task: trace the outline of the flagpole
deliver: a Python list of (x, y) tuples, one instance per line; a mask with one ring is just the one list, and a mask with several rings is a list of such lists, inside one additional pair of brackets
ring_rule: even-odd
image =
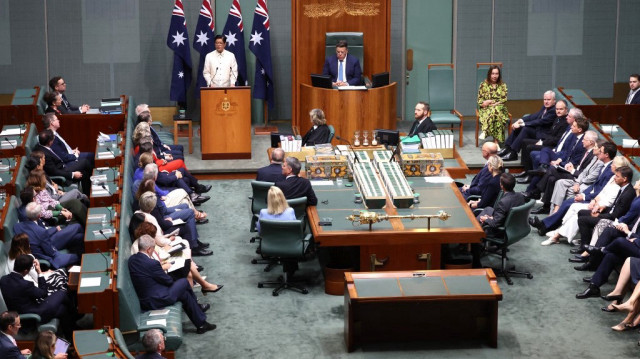
[(269, 126), (268, 123), (268, 106), (267, 101), (263, 100), (263, 108), (264, 126), (256, 126), (254, 129), (254, 134), (257, 135), (270, 135), (272, 131), (273, 132), (278, 132), (278, 130), (276, 126)]

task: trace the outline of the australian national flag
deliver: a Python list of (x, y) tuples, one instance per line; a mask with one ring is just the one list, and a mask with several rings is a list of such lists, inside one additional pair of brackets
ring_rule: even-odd
[(186, 94), (191, 82), (191, 75), (192, 66), (186, 22), (183, 5), (181, 0), (175, 0), (175, 3), (172, 14), (170, 27), (167, 39), (167, 46), (174, 51), (174, 61), (171, 82), (170, 100), (182, 102), (186, 102)]
[(226, 49), (234, 54), (237, 64), (238, 74), (237, 85), (248, 85), (247, 69), (246, 62), (245, 47), (243, 29), (243, 22), (239, 0), (233, 0), (226, 23), (223, 30), (223, 35), (226, 36)]
[(200, 53), (200, 60), (197, 75), (197, 85), (195, 89), (195, 94), (196, 98), (200, 98), (200, 88), (208, 86), (204, 78), (203, 71), (206, 55), (215, 50), (214, 38), (215, 34), (215, 29), (213, 16), (214, 16), (210, 0), (203, 0), (200, 11), (194, 37), (193, 48)]
[(254, 15), (253, 24), (250, 41), (249, 48), (257, 58), (255, 72), (255, 80), (253, 98), (263, 99), (267, 101), (270, 109), (274, 107), (274, 94), (273, 77), (271, 57), (269, 29), (270, 28), (268, 11), (266, 0), (258, 0)]

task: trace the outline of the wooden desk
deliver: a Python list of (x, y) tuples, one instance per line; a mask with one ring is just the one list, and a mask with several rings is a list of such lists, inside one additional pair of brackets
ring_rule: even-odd
[(498, 301), (502, 300), (502, 294), (498, 286), (495, 275), (491, 269), (465, 269), (467, 270), (385, 272), (381, 273), (345, 273), (344, 308), (344, 335), (346, 347), (349, 352), (353, 351), (359, 342), (368, 341), (449, 340), (463, 338), (485, 338), (491, 347), (497, 347), (498, 314)]
[(579, 106), (585, 116), (593, 122), (598, 122), (604, 124), (617, 124), (619, 125), (634, 138), (640, 137), (640, 105), (609, 104), (607, 105), (591, 105)]
[[(100, 224), (90, 223), (85, 228), (85, 237), (84, 239), (85, 253), (95, 253), (99, 250), (103, 252), (107, 252), (116, 248), (117, 248), (117, 244), (118, 236), (112, 222), (106, 227), (104, 227)], [(92, 214), (92, 210), (97, 208), (89, 208), (89, 214)], [(104, 235), (100, 234), (99, 230), (103, 231)], [(112, 233), (105, 232), (110, 230)]]
[(89, 198), (90, 200), (90, 207), (104, 207), (113, 205), (115, 203), (120, 203), (120, 190), (115, 182), (106, 182), (105, 186), (108, 190), (107, 194), (94, 195), (94, 186), (92, 186)]
[(24, 123), (22, 124), (10, 125), (6, 125), (2, 126), (2, 131), (20, 128), (21, 133), (13, 135), (3, 135), (0, 138), (0, 142), (6, 143), (8, 141), (16, 141), (15, 147), (11, 147), (11, 144), (6, 144), (0, 148), (0, 157), (4, 157), (23, 156), (26, 154), (25, 150), (27, 138), (29, 137), (29, 133), (30, 129), (29, 123)]
[(17, 195), (15, 185), (19, 170), (22, 159), (22, 157), (17, 156), (9, 158), (0, 158), (0, 165), (9, 165), (10, 169), (7, 171), (0, 171), (0, 191), (4, 191), (4, 193), (8, 198), (12, 195)]
[[(385, 209), (375, 209), (370, 211), (391, 215), (434, 214), (443, 209), (452, 216), (447, 221), (431, 220), (431, 230), (427, 229), (427, 219), (410, 220), (406, 219), (395, 219), (374, 224), (371, 232), (366, 225), (355, 227), (345, 218), (356, 210), (365, 210), (363, 204), (354, 204), (354, 196), (357, 192), (356, 187), (339, 187), (334, 183), (329, 186), (313, 186), (318, 200), (318, 205), (307, 208), (309, 223), (317, 245), (323, 247), (358, 246), (360, 251), (360, 271), (418, 270), (422, 269), (440, 268), (441, 254), (441, 245), (447, 243), (479, 243), (484, 236), (484, 232), (454, 183), (446, 184), (428, 184), (421, 177), (409, 178), (415, 192), (420, 194), (422, 201), (411, 208), (401, 209), (394, 208), (389, 197)], [(318, 222), (323, 218), (332, 218), (332, 226), (319, 226)], [(373, 261), (388, 258), (384, 265), (372, 267)]]
[[(78, 299), (78, 313), (92, 313), (94, 328), (101, 328), (105, 326), (117, 327), (119, 322), (118, 301), (115, 281), (113, 276), (114, 272), (96, 272), (92, 273), (81, 273), (77, 295)], [(97, 285), (87, 285), (91, 280), (96, 281)]]
[(95, 148), (94, 157), (95, 167), (109, 167), (113, 166), (118, 167), (123, 163), (123, 150), (121, 145), (116, 144), (114, 147), (111, 142), (107, 142), (103, 144), (97, 143)]

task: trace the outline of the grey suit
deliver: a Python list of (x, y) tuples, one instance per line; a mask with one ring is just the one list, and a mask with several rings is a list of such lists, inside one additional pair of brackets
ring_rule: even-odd
[(575, 180), (569, 179), (563, 179), (556, 181), (551, 199), (551, 204), (560, 206), (566, 198), (574, 197), (575, 195), (572, 187), (576, 184), (580, 184), (580, 191), (584, 190), (596, 181), (604, 165), (602, 161), (598, 160), (597, 156), (593, 156), (591, 161), (579, 175)]

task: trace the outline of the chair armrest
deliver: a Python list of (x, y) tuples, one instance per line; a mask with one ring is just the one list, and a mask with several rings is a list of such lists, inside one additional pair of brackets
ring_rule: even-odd
[(468, 197), (467, 200), (467, 201), (474, 200), (478, 200), (482, 197), (478, 195), (472, 195)]
[(482, 212), (483, 208), (475, 208), (477, 209), (473, 209), (472, 211), (475, 216), (477, 216)]
[(151, 126), (156, 126), (160, 128), (164, 128), (163, 124), (160, 122), (152, 121)]
[(32, 313), (27, 313), (23, 314), (19, 314), (19, 316), (22, 322), (27, 321), (33, 321), (37, 324), (41, 323), (42, 320), (41, 319), (40, 315)]
[(66, 186), (68, 185), (67, 179), (65, 177), (61, 176), (50, 176), (50, 179), (59, 185)]
[(460, 118), (461, 122), (463, 118), (463, 117), (461, 113), (458, 111), (454, 109), (450, 111), (452, 112), (451, 113), (455, 115)]

